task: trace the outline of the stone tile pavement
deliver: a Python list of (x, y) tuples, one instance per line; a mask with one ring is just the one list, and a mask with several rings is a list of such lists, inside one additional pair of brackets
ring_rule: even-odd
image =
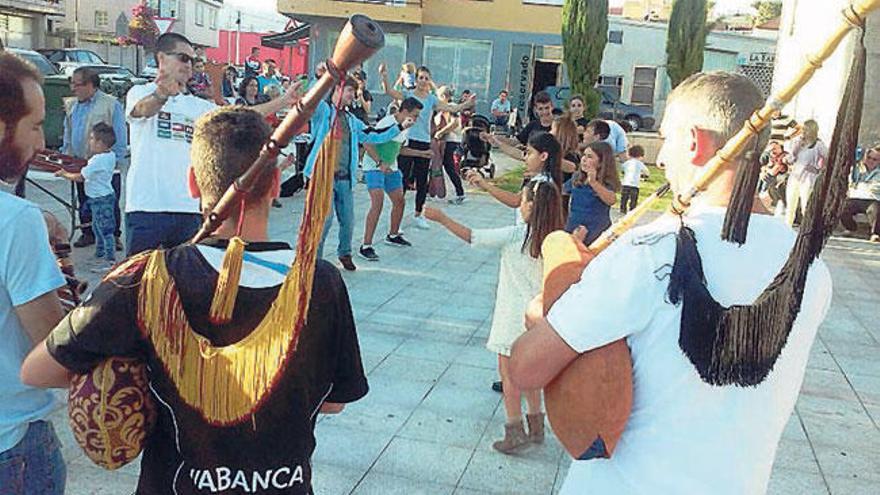
[[(357, 260), (358, 272), (344, 274), (352, 300), (371, 393), (339, 415), (320, 418), (316, 432), (318, 446), (313, 458), (316, 494), (554, 494), (564, 480), (569, 460), (551, 434), (546, 444), (511, 458), (493, 452), (490, 444), (501, 435), (504, 418), (499, 395), (488, 388), (496, 376), (496, 358), (483, 347), (490, 325), (498, 267), (496, 254), (472, 249), (436, 226), (424, 232), (404, 222), (404, 230), (415, 246), (405, 250), (377, 243), (380, 263)], [(782, 438), (769, 488), (771, 495), (846, 495), (880, 493), (880, 326), (876, 320), (880, 303), (880, 247), (856, 240), (834, 239), (824, 255), (831, 268), (835, 286), (833, 305), (814, 345), (800, 399)], [(130, 465), (117, 472), (106, 472), (90, 464), (72, 441), (63, 408), (52, 417), (62, 438), (68, 466), (68, 494), (129, 494), (136, 481), (138, 465)], [(501, 226), (513, 221), (514, 212), (481, 195), (472, 194), (463, 206), (444, 206), (453, 217), (470, 226)], [(282, 200), (284, 208), (272, 211), (272, 237), (293, 240), (302, 208), (302, 195)], [(356, 187), (356, 245), (359, 240), (368, 199), (363, 185)], [(56, 204), (34, 189), (29, 197), (60, 214)], [(334, 258), (335, 230), (328, 241), (326, 257)], [(76, 251), (76, 261), (83, 261), (92, 254), (90, 248)], [(387, 230), (387, 212), (377, 231)], [(63, 183), (49, 186), (64, 191)]]

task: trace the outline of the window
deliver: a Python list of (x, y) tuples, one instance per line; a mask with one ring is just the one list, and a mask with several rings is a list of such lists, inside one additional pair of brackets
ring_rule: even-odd
[(635, 105), (654, 105), (654, 95), (656, 75), (657, 70), (656, 67), (635, 67), (634, 72), (633, 85), (631, 99), (631, 103)]
[(158, 13), (158, 18), (177, 18), (179, 10), (179, 0), (148, 0), (147, 4), (153, 11)]
[(217, 29), (217, 25), (218, 9), (209, 7), (208, 12), (208, 21), (210, 29), (215, 30)]
[(623, 30), (610, 30), (608, 33), (608, 42), (615, 44), (623, 44)]
[(599, 77), (597, 88), (609, 96), (615, 101), (620, 100), (622, 91), (623, 81), (623, 76), (613, 76), (603, 75)]
[(102, 27), (106, 27), (108, 24), (108, 12), (106, 11), (96, 10), (94, 16), (94, 23), (96, 28)]
[[(407, 39), (406, 34), (396, 33), (385, 33), (385, 46), (378, 52), (364, 62), (363, 69), (367, 75), (367, 88), (371, 93), (378, 94), (383, 94), (380, 77), (378, 74), (378, 68), (380, 64), (384, 62), (387, 66), (389, 83), (393, 84), (397, 77), (402, 66), (406, 61)], [(329, 52), (332, 52), (339, 36), (339, 32), (332, 32), (329, 37)]]
[(205, 22), (205, 5), (201, 3), (196, 3), (195, 8), (195, 25), (200, 26), (204, 26)]
[(451, 85), (459, 95), (466, 88), (484, 97), (489, 93), (490, 74), (492, 50), (492, 43), (488, 41), (480, 41), (425, 36), (423, 60), (429, 61), (433, 79), (439, 85)]

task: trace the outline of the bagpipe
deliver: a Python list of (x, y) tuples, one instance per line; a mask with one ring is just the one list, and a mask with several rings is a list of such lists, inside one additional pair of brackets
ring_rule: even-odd
[(87, 160), (75, 157), (51, 150), (39, 150), (27, 166), (31, 169), (52, 173), (62, 170), (73, 173), (79, 173), (87, 164)]
[[(673, 200), (672, 212), (683, 216), (696, 195), (705, 189), (719, 174), (743, 155), (769, 123), (810, 79), (853, 29), (862, 30), (832, 141), (831, 166), (822, 171), (808, 205), (808, 210), (789, 259), (768, 288), (751, 305), (712, 308), (713, 322), (702, 329), (712, 331), (721, 350), (706, 356), (688, 356), (703, 380), (714, 385), (751, 386), (761, 382), (777, 358), (800, 309), (807, 270), (818, 255), (830, 235), (845, 197), (849, 171), (852, 166), (861, 118), (865, 76), (864, 23), (868, 14), (880, 7), (880, 0), (858, 0), (843, 11), (843, 20), (822, 47), (808, 58), (807, 63), (790, 84), (771, 97), (717, 153), (704, 167), (706, 171), (688, 190), (680, 192)], [(582, 354), (550, 382), (544, 389), (548, 418), (556, 436), (574, 459), (610, 458), (624, 430), (632, 409), (633, 383), (631, 355), (625, 340), (620, 340)], [(588, 263), (632, 227), (669, 188), (665, 186), (607, 230), (587, 248), (571, 236), (562, 232), (549, 235), (542, 246), (544, 265), (543, 298), (545, 314), (556, 300), (573, 284), (579, 281)], [(722, 234), (723, 240), (744, 244), (761, 165), (756, 158), (748, 164), (740, 164)], [(736, 345), (756, 339), (767, 339), (763, 348), (749, 348), (750, 353), (728, 352)], [(688, 316), (683, 309), (683, 321)]]
[[(221, 425), (234, 424), (248, 419), (276, 381), (274, 375), (284, 369), (283, 362), (295, 351), (299, 331), (305, 323), (324, 220), (331, 207), (334, 159), (338, 154), (342, 140), (332, 131), (323, 142), (309, 188), (297, 242), (295, 258), (276, 299), (264, 320), (247, 339), (229, 346), (215, 347), (206, 339), (189, 331), (172, 346), (156, 346), (156, 339), (168, 339), (161, 331), (146, 331), (182, 399), (201, 413), (209, 423)], [(73, 377), (69, 395), (69, 418), (76, 440), (93, 462), (107, 469), (116, 469), (136, 458), (142, 450), (156, 416), (156, 407), (148, 390), (145, 364), (135, 359), (112, 357), (104, 361), (88, 374)], [(384, 33), (379, 25), (366, 16), (353, 15), (340, 35), (331, 58), (327, 60), (327, 70), (286, 116), (274, 131), (257, 158), (229, 188), (205, 217), (203, 225), (191, 242), (196, 243), (210, 235), (246, 201), (248, 194), (263, 176), (276, 169), (278, 155), (303, 128), (326, 95), (343, 82), (347, 71), (371, 56), (384, 45)], [(218, 324), (230, 321), (237, 293), (245, 242), (238, 237), (232, 237), (225, 255), (210, 313), (211, 321)], [(141, 284), (141, 293), (162, 290), (162, 284), (148, 281), (158, 272), (165, 272), (163, 251), (153, 251)], [(159, 313), (167, 308), (146, 308), (146, 317), (139, 311), (139, 318), (163, 318)], [(237, 383), (236, 391), (228, 391), (222, 383)], [(270, 352), (276, 359), (270, 360), (258, 351)], [(263, 365), (265, 373), (252, 372)], [(153, 269), (155, 260), (162, 269)], [(253, 360), (261, 354), (264, 361)]]

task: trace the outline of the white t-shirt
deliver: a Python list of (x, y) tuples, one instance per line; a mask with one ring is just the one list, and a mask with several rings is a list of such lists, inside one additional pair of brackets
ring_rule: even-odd
[(24, 437), (28, 423), (46, 418), (55, 407), (55, 402), (50, 391), (24, 386), (19, 378), (22, 362), (33, 347), (33, 343), (23, 327), (14, 309), (58, 288), (65, 283), (49, 245), (47, 228), (39, 208), (33, 203), (4, 192), (0, 192), (0, 285), (0, 380), (0, 453), (12, 448)]
[(641, 175), (650, 173), (648, 169), (639, 159), (631, 158), (623, 163), (621, 166), (623, 173), (623, 178), (621, 182), (622, 186), (629, 186), (638, 188), (640, 184)]
[(137, 103), (156, 89), (156, 83), (132, 86), (127, 95), (126, 102), (126, 115), (130, 128), (131, 162), (126, 181), (126, 212), (155, 212), (200, 213), (199, 200), (191, 197), (187, 185), (187, 172), (190, 162), (190, 151), (195, 122), (200, 116), (216, 107), (215, 103), (190, 95), (182, 94), (169, 98), (157, 115), (147, 118), (134, 118), (130, 114)]
[[(399, 125), (394, 115), (389, 114), (382, 118), (374, 127), (377, 129), (385, 129), (385, 128)], [(368, 171), (379, 170), (379, 164), (367, 153), (365, 153), (362, 164), (364, 172)], [(407, 141), (407, 138), (409, 129), (406, 129), (398, 134), (390, 141), (401, 146)], [(393, 160), (385, 165), (391, 170), (398, 170), (397, 160)], [(377, 145), (370, 145), (378, 148), (384, 145), (379, 144)]]
[[(678, 345), (681, 309), (665, 301), (669, 275), (674, 258), (679, 219), (669, 214), (648, 225), (628, 232), (588, 265), (580, 282), (567, 291), (552, 308), (547, 318), (561, 337), (579, 353), (626, 337), (633, 359), (634, 397), (632, 413), (611, 459), (573, 461), (561, 494), (605, 493), (624, 494), (765, 494), (779, 439), (794, 407), (802, 383), (811, 346), (832, 299), (831, 275), (820, 259), (810, 268), (800, 313), (773, 370), (757, 387), (713, 386), (704, 383)], [(781, 269), (794, 243), (795, 233), (776, 217), (753, 215), (746, 245), (740, 246), (720, 240), (725, 209), (697, 207), (684, 221), (694, 230), (710, 293), (722, 305), (751, 304)]]
[(97, 198), (109, 195), (114, 193), (112, 186), (112, 178), (115, 168), (117, 159), (115, 153), (111, 151), (95, 154), (89, 159), (87, 164), (81, 171), (84, 181), (84, 187), (87, 197), (92, 198)]

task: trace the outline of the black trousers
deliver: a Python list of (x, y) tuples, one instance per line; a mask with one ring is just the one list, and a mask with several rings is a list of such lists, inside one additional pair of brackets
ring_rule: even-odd
[[(85, 191), (83, 182), (76, 182), (76, 186), (79, 209), (79, 218), (82, 234), (86, 236), (95, 236), (92, 227), (92, 216), (91, 211), (86, 201), (87, 197)], [(121, 236), (121, 213), (120, 208), (121, 182), (121, 173), (113, 173), (111, 184), (116, 197), (116, 201), (114, 206), (115, 224), (114, 236), (118, 238)]]
[(462, 197), (464, 196), (464, 191), (460, 175), (455, 165), (455, 154), (459, 147), (459, 143), (453, 142), (446, 142), (446, 144), (443, 159), (443, 167), (450, 179), (456, 191), (457, 196)]
[[(421, 213), (427, 197), (429, 169), (430, 167), (430, 159), (426, 158), (400, 155), (398, 158), (398, 167), (402, 174), (404, 182), (404, 193), (409, 185), (415, 183), (416, 189), (416, 198), (415, 211)], [(410, 140), (406, 146), (414, 150), (423, 151), (430, 150), (430, 143)]]
[(847, 199), (846, 203), (840, 218), (841, 222), (845, 228), (851, 231), (856, 231), (858, 226), (854, 218), (855, 214), (864, 213), (868, 216), (870, 227), (870, 235), (880, 235), (880, 201), (863, 199)]
[(625, 186), (622, 186), (621, 196), (620, 212), (624, 214), (636, 207), (638, 203), (639, 193), (639, 187)]

